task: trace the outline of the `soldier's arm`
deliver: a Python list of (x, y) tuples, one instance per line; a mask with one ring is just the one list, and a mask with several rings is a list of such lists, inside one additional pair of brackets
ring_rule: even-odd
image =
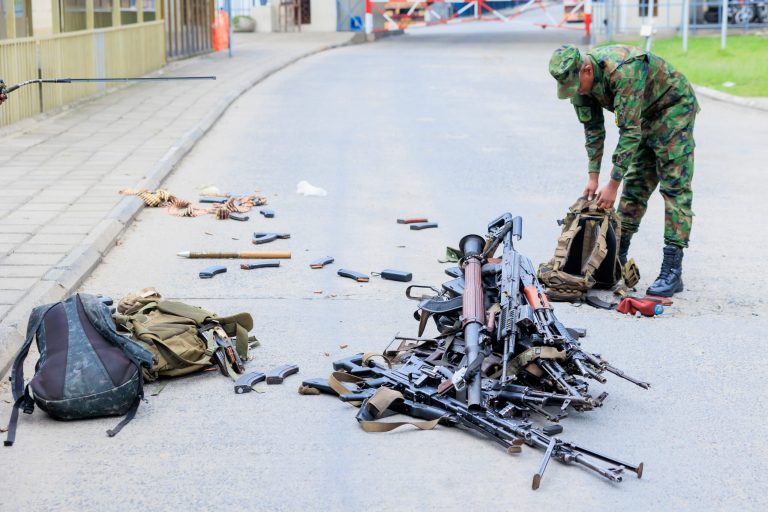
[(641, 142), (642, 134), (641, 126), (642, 122), (642, 108), (644, 89), (648, 72), (646, 60), (635, 60), (622, 65), (616, 70), (611, 78), (611, 87), (615, 95), (614, 104), (616, 123), (619, 129), (619, 141), (612, 157), (613, 167), (611, 178), (617, 181), (622, 180), (636, 153)]
[(585, 143), (588, 159), (588, 172), (599, 174), (604, 150), (604, 144), (606, 132), (604, 125), (604, 118), (601, 106), (594, 100), (587, 96), (575, 96), (572, 100), (575, 109), (579, 120), (584, 125)]

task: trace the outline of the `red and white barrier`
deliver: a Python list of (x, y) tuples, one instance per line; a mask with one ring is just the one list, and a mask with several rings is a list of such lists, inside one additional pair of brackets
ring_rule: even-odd
[[(585, 31), (588, 38), (590, 36), (592, 8), (592, 0), (582, 0), (560, 20), (553, 18), (548, 8), (555, 3), (545, 0), (531, 0), (509, 13), (502, 13), (489, 5), (497, 0), (403, 0), (396, 3), (410, 5), (409, 9), (405, 15), (400, 15), (398, 21), (391, 16), (378, 4), (388, 4), (390, 0), (365, 0), (365, 33), (393, 31), (413, 27), (473, 21), (491, 21), (524, 23), (543, 28), (552, 28)], [(448, 3), (464, 5), (449, 16), (442, 15), (431, 8), (435, 4), (444, 4)], [(535, 10), (540, 11), (548, 18), (548, 22), (540, 22), (526, 21), (517, 19), (524, 14)], [(584, 26), (577, 26), (569, 25), (569, 20), (581, 9), (584, 14)], [(386, 28), (374, 28), (374, 18), (375, 13), (385, 20)], [(424, 8), (424, 21), (414, 21), (413, 17), (419, 6)], [(462, 18), (461, 15), (470, 9), (474, 10), (474, 18)]]

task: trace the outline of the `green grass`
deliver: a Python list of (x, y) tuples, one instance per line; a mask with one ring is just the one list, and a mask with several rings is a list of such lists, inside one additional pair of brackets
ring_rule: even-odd
[[(720, 50), (720, 36), (698, 36), (689, 38), (687, 54), (683, 52), (681, 38), (660, 39), (652, 41), (651, 51), (669, 62), (695, 84), (708, 87), (739, 96), (768, 96), (768, 37), (761, 35), (734, 35), (728, 37), (726, 50)], [(644, 47), (644, 42), (632, 41), (624, 43)], [(735, 83), (733, 87), (723, 87), (726, 82)]]

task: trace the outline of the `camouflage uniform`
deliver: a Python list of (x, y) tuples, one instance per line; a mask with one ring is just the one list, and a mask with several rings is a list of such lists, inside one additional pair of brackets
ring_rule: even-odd
[(700, 109), (691, 86), (687, 79), (661, 58), (639, 48), (623, 46), (608, 46), (592, 49), (586, 55), (593, 63), (594, 83), (590, 95), (578, 95), (578, 75), (582, 61), (581, 52), (572, 45), (564, 45), (557, 49), (550, 62), (550, 72), (559, 82), (558, 94), (560, 98), (570, 97), (580, 121), (584, 126), (590, 173), (599, 173), (604, 147), (605, 134), (603, 108), (614, 113), (620, 137), (612, 158), (613, 166), (612, 179), (624, 181), (619, 208), (623, 233), (635, 234), (646, 210), (649, 197), (658, 185), (665, 202), (665, 245), (688, 247), (692, 221), (692, 189), (694, 150), (693, 129), (696, 114)]

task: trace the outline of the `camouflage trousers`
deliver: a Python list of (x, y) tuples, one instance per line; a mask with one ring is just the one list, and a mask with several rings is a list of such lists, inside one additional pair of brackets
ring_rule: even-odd
[(625, 176), (618, 210), (621, 221), (622, 233), (634, 234), (638, 231), (641, 220), (646, 211), (648, 200), (658, 185), (665, 204), (665, 220), (664, 239), (665, 245), (673, 245), (684, 248), (688, 247), (693, 218), (692, 205), (693, 194), (691, 186), (694, 170), (694, 156), (693, 152), (673, 160), (658, 159), (652, 148), (642, 145)]

